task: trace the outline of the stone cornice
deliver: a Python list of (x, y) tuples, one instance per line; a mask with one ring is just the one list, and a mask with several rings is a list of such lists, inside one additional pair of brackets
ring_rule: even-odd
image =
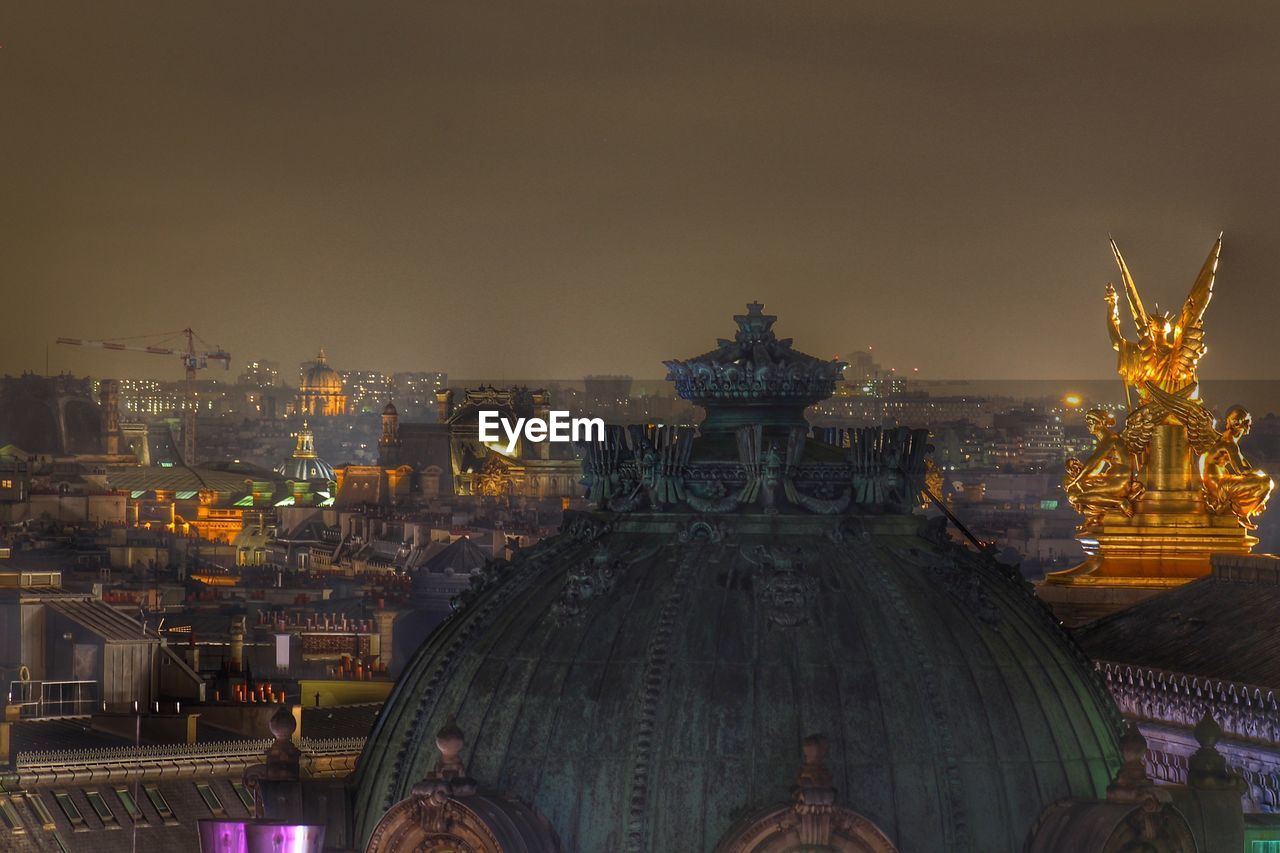
[[(268, 748), (275, 742), (270, 739), (191, 744), (156, 745), (17, 753), (14, 768), (0, 775), (0, 787), (8, 789), (87, 783), (221, 776), (239, 776), (247, 767), (261, 763)], [(365, 743), (365, 737), (332, 739), (299, 739), (302, 752), (301, 769), (304, 778), (345, 775), (351, 771)]]

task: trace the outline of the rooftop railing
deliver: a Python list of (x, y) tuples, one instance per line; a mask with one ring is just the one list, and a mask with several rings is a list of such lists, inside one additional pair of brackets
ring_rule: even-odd
[(19, 706), (22, 719), (78, 716), (90, 715), (98, 707), (98, 683), (94, 681), (75, 680), (59, 681), (31, 681), (11, 681), (8, 690), (9, 704)]

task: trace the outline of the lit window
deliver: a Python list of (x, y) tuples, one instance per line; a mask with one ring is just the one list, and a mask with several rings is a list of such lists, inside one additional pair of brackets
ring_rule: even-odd
[(42, 798), (39, 793), (27, 793), (26, 797), (37, 817), (43, 825), (46, 830), (52, 830), (56, 827), (53, 818)]
[(119, 828), (118, 822), (106, 801), (98, 791), (86, 791), (85, 796), (95, 813), (106, 828)]
[(130, 791), (124, 787), (116, 787), (115, 791), (123, 806), (127, 815), (135, 823), (141, 823), (143, 820), (143, 815), (137, 805)]
[(221, 802), (216, 793), (209, 784), (203, 783), (196, 783), (196, 789), (214, 816), (219, 817), (225, 816), (225, 810)]

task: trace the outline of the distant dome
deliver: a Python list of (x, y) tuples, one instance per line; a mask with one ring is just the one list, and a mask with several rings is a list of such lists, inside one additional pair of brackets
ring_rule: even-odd
[(318, 354), (314, 363), (306, 372), (302, 380), (300, 390), (316, 393), (336, 393), (341, 394), (344, 390), (344, 383), (340, 375), (329, 366), (323, 348)]
[(322, 416), (338, 416), (348, 414), (344, 382), (341, 376), (329, 366), (323, 349), (321, 349), (315, 360), (300, 378), (298, 401), (298, 409), (301, 414), (311, 417)]
[(392, 402), (388, 402), (383, 411), (383, 415), (397, 415), (398, 413), (396, 408)]
[(283, 462), (275, 468), (276, 473), (295, 481), (309, 481), (322, 480), (328, 482), (336, 480), (335, 471), (331, 465), (318, 457), (314, 448), (314, 436), (305, 420), (302, 429), (298, 432), (296, 447), (291, 457)]

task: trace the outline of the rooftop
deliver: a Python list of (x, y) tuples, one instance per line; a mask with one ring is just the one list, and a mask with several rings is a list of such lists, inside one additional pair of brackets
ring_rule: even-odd
[(1076, 631), (1076, 638), (1087, 653), (1096, 660), (1135, 665), (1191, 675), (1208, 676), (1268, 688), (1280, 688), (1280, 632), (1275, 630), (1276, 614), (1280, 612), (1280, 558), (1268, 555), (1233, 556), (1215, 555), (1212, 574), (1092, 622)]

